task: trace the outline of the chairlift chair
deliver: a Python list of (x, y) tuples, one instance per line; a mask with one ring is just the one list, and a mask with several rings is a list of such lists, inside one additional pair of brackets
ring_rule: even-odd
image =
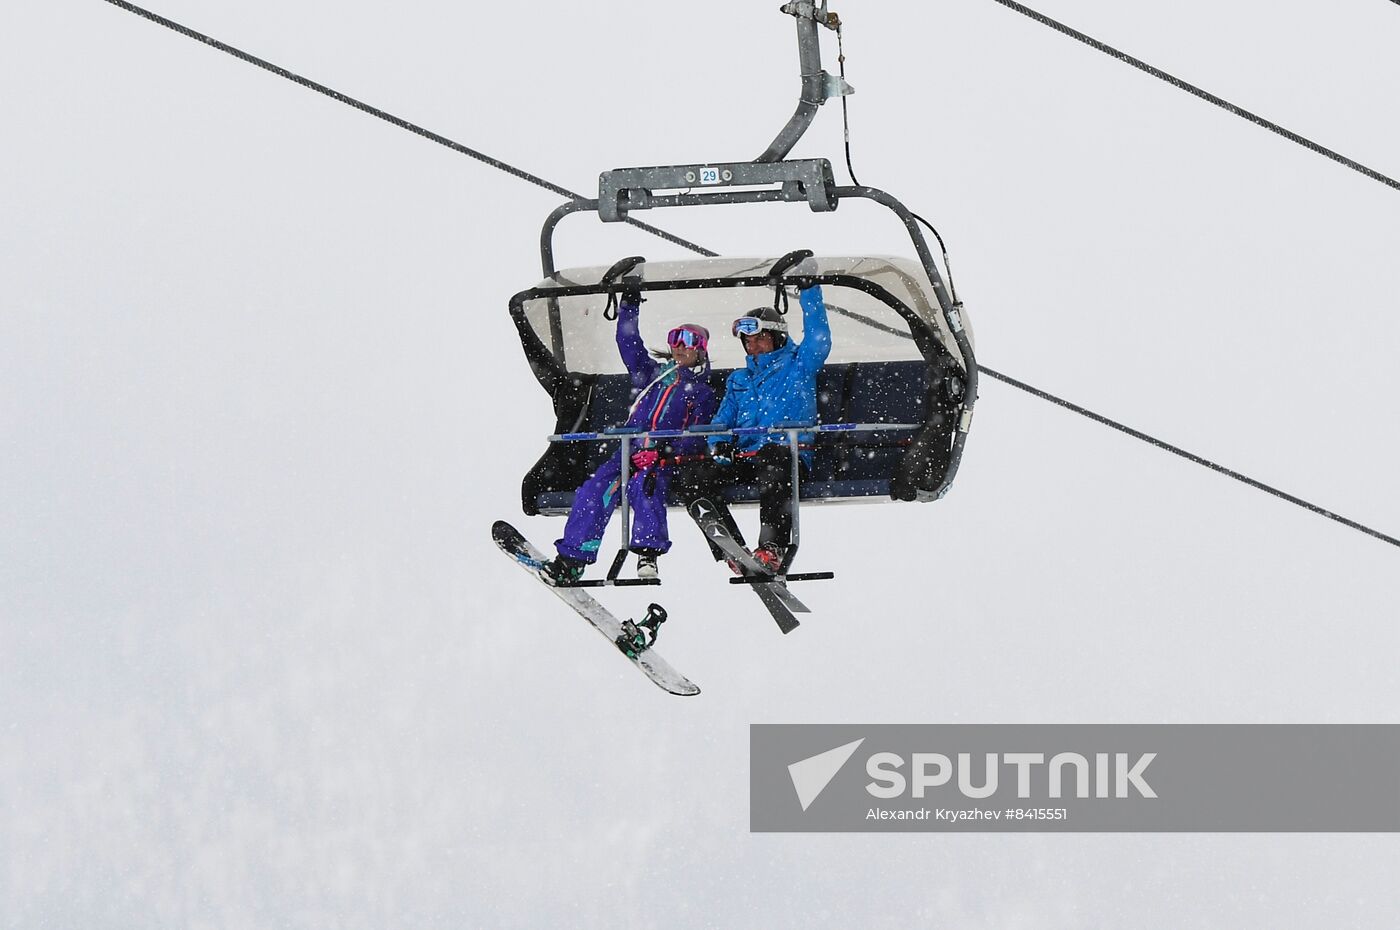
[[(640, 210), (747, 203), (806, 203), (814, 213), (833, 213), (844, 199), (867, 199), (891, 210), (909, 233), (915, 257), (821, 256), (816, 260), (833, 334), (833, 351), (819, 378), (819, 415), (817, 424), (781, 424), (791, 435), (796, 473), (796, 431), (817, 434), (814, 468), (799, 485), (799, 501), (809, 503), (937, 500), (947, 492), (959, 465), (977, 393), (977, 372), (971, 332), (963, 309), (938, 269), (914, 214), (894, 197), (870, 186), (837, 186), (826, 158), (783, 160), (822, 102), (851, 88), (820, 69), (817, 28), (840, 22), (821, 5), (805, 0), (782, 7), (797, 20), (803, 84), (798, 110), (767, 150), (754, 161), (614, 169), (601, 174), (598, 198), (567, 202), (548, 215), (541, 233), (542, 282), (511, 297), (510, 312), (532, 371), (552, 401), (556, 419), (547, 449), (522, 480), (522, 507), (527, 514), (567, 513), (575, 490), (602, 460), (637, 438), (615, 428), (626, 420), (631, 385), (617, 352), (610, 308), (625, 290), (635, 289), (645, 297), (640, 330), (647, 345), (664, 346), (667, 329), (687, 321), (709, 327), (714, 386), (719, 391), (729, 370), (743, 364), (742, 348), (729, 334), (731, 321), (757, 305), (783, 303), (792, 283), (772, 272), (778, 257), (714, 257), (655, 262), (633, 257), (608, 267), (555, 269), (555, 227), (571, 214), (591, 212), (604, 222), (619, 222)], [(732, 505), (757, 502), (756, 488), (732, 487), (725, 494)], [(800, 312), (788, 318), (800, 340)]]

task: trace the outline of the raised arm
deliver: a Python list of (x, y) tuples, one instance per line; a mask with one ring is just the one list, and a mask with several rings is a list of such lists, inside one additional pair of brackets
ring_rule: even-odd
[(656, 377), (659, 363), (650, 356), (640, 336), (639, 327), (639, 304), (625, 299), (619, 305), (616, 335), (616, 340), (621, 358), (629, 373), (631, 382), (635, 389), (642, 390)]
[(815, 373), (822, 367), (831, 352), (832, 338), (826, 307), (820, 285), (813, 285), (800, 291), (799, 298), (803, 313), (803, 337), (796, 354), (796, 362), (804, 371)]

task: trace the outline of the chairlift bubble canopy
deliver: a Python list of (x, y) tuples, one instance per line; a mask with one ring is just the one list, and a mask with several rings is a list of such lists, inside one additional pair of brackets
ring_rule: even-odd
[[(913, 332), (929, 333), (964, 373), (968, 365), (930, 290), (930, 282), (919, 264), (903, 257), (819, 257), (817, 261), (834, 341), (828, 363), (915, 361), (923, 357)], [(733, 320), (756, 307), (775, 304), (775, 293), (767, 274), (778, 258), (728, 257), (642, 263), (630, 271), (646, 297), (639, 320), (642, 338), (649, 347), (665, 350), (667, 330), (686, 322), (705, 326), (711, 333), (709, 352), (713, 368), (730, 370), (744, 365), (743, 345), (730, 333)], [(526, 322), (562, 368), (580, 374), (604, 375), (625, 373), (615, 342), (615, 324), (603, 317), (610, 293), (595, 287), (608, 269), (603, 266), (563, 270), (538, 283), (521, 302)], [(794, 311), (786, 317), (791, 338), (801, 341), (801, 314), (795, 299), (789, 300)]]

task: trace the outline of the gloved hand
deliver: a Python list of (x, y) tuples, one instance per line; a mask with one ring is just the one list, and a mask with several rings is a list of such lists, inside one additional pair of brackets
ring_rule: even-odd
[(655, 449), (648, 448), (640, 450), (632, 454), (631, 459), (631, 463), (635, 471), (642, 471), (654, 465), (660, 457), (660, 453)]
[(732, 465), (733, 461), (733, 443), (729, 441), (720, 441), (710, 446), (710, 453), (714, 463), (724, 466)]
[(641, 294), (641, 290), (635, 283), (638, 279), (634, 277), (624, 278), (624, 284), (630, 284), (630, 286), (624, 288), (621, 293), (621, 302), (639, 308), (644, 299)]
[(782, 280), (794, 285), (801, 291), (816, 284), (815, 277), (819, 272), (811, 250), (802, 249), (790, 252), (778, 259), (769, 271), (769, 282), (775, 286)]
[(820, 273), (815, 259), (809, 255), (796, 265), (788, 274), (792, 281), (799, 290), (804, 290), (816, 284), (815, 277)]

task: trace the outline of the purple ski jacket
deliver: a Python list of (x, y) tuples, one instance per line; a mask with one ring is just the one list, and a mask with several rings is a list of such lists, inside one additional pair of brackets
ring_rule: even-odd
[[(683, 429), (692, 425), (709, 423), (718, 405), (718, 400), (708, 381), (710, 370), (708, 360), (695, 368), (682, 368), (673, 361), (656, 359), (649, 354), (641, 338), (638, 324), (639, 306), (623, 302), (619, 308), (616, 339), (620, 355), (629, 373), (635, 394), (626, 425), (648, 430)], [(701, 437), (671, 440), (670, 445), (674, 454), (702, 454), (706, 445)]]

